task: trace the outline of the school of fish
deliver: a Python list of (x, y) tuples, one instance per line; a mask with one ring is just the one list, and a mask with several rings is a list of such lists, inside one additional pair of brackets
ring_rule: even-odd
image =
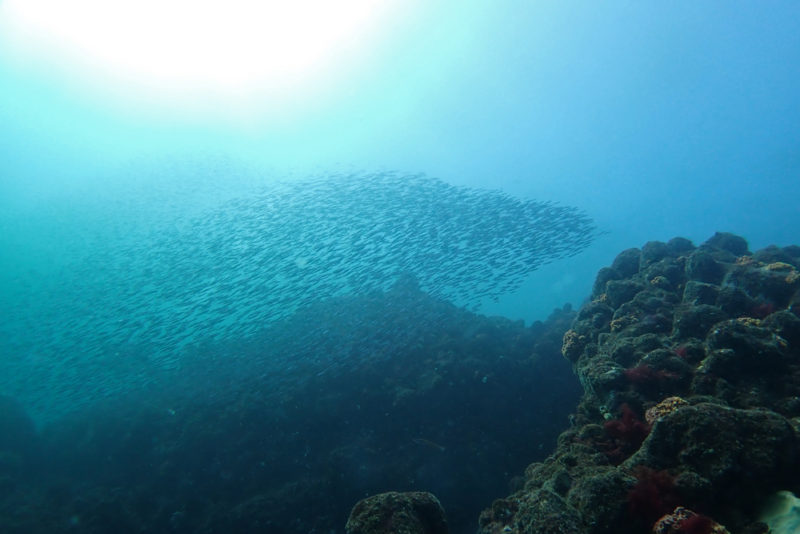
[(10, 393), (30, 397), (31, 388), (46, 375), (50, 400), (62, 397), (110, 395), (121, 385), (147, 381), (142, 370), (149, 365), (163, 368), (176, 367), (190, 348), (204, 343), (218, 346), (246, 339), (299, 309), (332, 297), (389, 290), (399, 277), (411, 277), (425, 293), (476, 310), (482, 302), (516, 290), (531, 272), (550, 262), (575, 255), (590, 244), (598, 232), (588, 215), (573, 207), (515, 198), (499, 191), (455, 186), (425, 175), (381, 172), (369, 174), (339, 174), (267, 186), (258, 193), (227, 201), (184, 224), (134, 240), (124, 240), (99, 250), (62, 296), (60, 305), (35, 317), (41, 324), (24, 326), (39, 329), (33, 336), (14, 331), (9, 350), (25, 356), (6, 359), (1, 388)]

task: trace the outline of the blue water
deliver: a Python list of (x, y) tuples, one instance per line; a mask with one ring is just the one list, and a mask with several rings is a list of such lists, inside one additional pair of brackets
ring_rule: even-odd
[[(470, 191), (499, 190), (514, 198), (572, 206), (592, 219), (599, 232), (589, 248), (538, 268), (478, 309), (482, 313), (535, 322), (569, 301), (577, 307), (588, 295), (596, 272), (623, 249), (680, 235), (699, 243), (721, 230), (748, 238), (751, 249), (800, 243), (800, 99), (800, 6), (795, 1), (663, 3), (641, 2), (498, 2), (477, 6), (414, 6), (364, 62), (337, 73), (330, 85), (296, 93), (281, 104), (282, 113), (227, 117), (220, 109), (172, 110), (169, 104), (136, 97), (135, 86), (94, 84), (85, 72), (21, 63), (11, 48), (0, 49), (0, 389), (21, 400), (41, 422), (81, 405), (125, 391), (127, 379), (140, 386), (148, 366), (165, 367), (163, 358), (153, 358), (153, 324), (131, 327), (144, 316), (173, 318), (159, 333), (157, 350), (174, 350), (176, 358), (202, 342), (240, 342), (241, 330), (225, 339), (225, 310), (213, 308), (204, 319), (217, 328), (209, 341), (187, 331), (183, 312), (163, 290), (187, 291), (179, 268), (171, 285), (164, 282), (171, 265), (194, 259), (189, 240), (210, 231), (209, 216), (232, 213), (230, 208), (280, 184), (334, 175), (379, 172), (420, 173)], [(236, 296), (236, 277), (229, 271), (208, 278), (209, 290)], [(137, 310), (128, 306), (138, 295), (148, 295)]]
[[(112, 289), (92, 286), (91, 264), (100, 269), (110, 265), (97, 254), (124, 240), (145, 240), (148, 232), (179, 225), (229, 198), (246, 197), (257, 185), (333, 172), (389, 169), (425, 173), (451, 184), (502, 190), (516, 197), (558, 202), (584, 210), (605, 234), (580, 256), (546, 265), (527, 278), (521, 288), (485, 303), (481, 311), (532, 321), (568, 301), (578, 306), (588, 293), (595, 272), (622, 249), (681, 235), (700, 242), (719, 229), (745, 235), (752, 247), (796, 243), (800, 216), (795, 200), (800, 192), (798, 146), (800, 38), (794, 23), (800, 10), (793, 2), (774, 2), (767, 9), (744, 2), (673, 6), (639, 5), (619, 2), (604, 6), (565, 3), (547, 6), (507, 2), (496, 7), (452, 10), (419, 8), (381, 55), (330, 89), (304, 102), (301, 93), (289, 108), (297, 114), (245, 124), (202, 112), (171, 114), (81, 87), (67, 72), (57, 76), (17, 65), (8, 50), (0, 67), (2, 102), (0, 126), (1, 277), (6, 329), (24, 314), (27, 325), (52, 314), (66, 325), (81, 303), (60, 303), (51, 293), (79, 278), (89, 292)], [(3, 350), (9, 359), (37, 353), (38, 333), (26, 328), (25, 341)]]

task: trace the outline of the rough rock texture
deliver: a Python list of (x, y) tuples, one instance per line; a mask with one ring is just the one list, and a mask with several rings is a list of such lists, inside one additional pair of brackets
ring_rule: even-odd
[(103, 402), (50, 422), (38, 432), (20, 404), (0, 394), (0, 533), (5, 534), (131, 534), (149, 532), (177, 534), (260, 533), (300, 534), (341, 532), (349, 512), (361, 497), (392, 491), (432, 491), (447, 510), (450, 530), (460, 533), (475, 531), (476, 511), (507, 488), (509, 473), (520, 473), (528, 461), (544, 459), (554, 445), (581, 393), (578, 381), (560, 355), (561, 339), (577, 314), (568, 307), (555, 311), (548, 321), (530, 324), (480, 316), (428, 295), (406, 281), (385, 293), (343, 296), (310, 305), (245, 342), (232, 345), (227, 341), (198, 348), (181, 368), (154, 374), (150, 388), (107, 398)]
[(779, 490), (800, 490), (800, 247), (769, 247), (751, 254), (744, 238), (720, 232), (698, 248), (682, 237), (621, 252), (612, 265), (599, 271), (591, 298), (564, 337), (562, 353), (573, 365), (585, 391), (571, 428), (560, 436), (556, 452), (545, 461), (528, 466), (523, 489), (495, 503), (481, 514), (479, 533), (582, 534), (648, 534), (656, 522), (681, 506), (699, 513), (709, 525), (716, 521), (732, 532), (766, 532), (766, 527), (755, 520), (764, 498)]
[(444, 510), (438, 500), (433, 494), (426, 492), (388, 492), (366, 498), (358, 502), (353, 508), (346, 525), (346, 534), (448, 534), (448, 528)]

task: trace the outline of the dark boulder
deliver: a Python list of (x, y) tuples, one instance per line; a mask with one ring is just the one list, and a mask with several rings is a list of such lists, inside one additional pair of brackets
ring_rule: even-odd
[(444, 510), (436, 497), (428, 492), (388, 492), (369, 497), (360, 501), (353, 507), (346, 525), (346, 534), (445, 534), (449, 532)]

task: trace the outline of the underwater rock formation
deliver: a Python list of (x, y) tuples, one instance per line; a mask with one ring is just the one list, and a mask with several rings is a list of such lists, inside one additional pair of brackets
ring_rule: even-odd
[(800, 247), (769, 247), (751, 254), (743, 237), (719, 233), (699, 247), (680, 237), (666, 243), (654, 242), (620, 253), (611, 266), (599, 271), (590, 302), (583, 306), (563, 341), (562, 354), (572, 363), (584, 389), (584, 396), (573, 419), (573, 427), (560, 436), (555, 454), (526, 468), (524, 489), (496, 502), (481, 514), (479, 533), (574, 534), (645, 534), (651, 532), (766, 532), (766, 526), (758, 521), (758, 511), (766, 497), (780, 490), (798, 491), (800, 482)]
[(448, 534), (448, 528), (444, 510), (438, 500), (433, 494), (426, 492), (388, 492), (366, 498), (358, 502), (353, 508), (346, 524), (346, 534)]
[[(563, 335), (576, 315), (570, 308), (554, 311), (549, 320), (529, 325), (503, 318), (481, 316), (423, 293), (407, 280), (386, 292), (338, 297), (307, 306), (245, 342), (207, 346), (192, 355), (181, 369), (164, 371), (145, 389), (106, 399), (46, 424), (37, 434), (17, 403), (0, 401), (0, 469), (0, 530), (3, 534), (168, 532), (198, 534), (268, 532), (291, 534), (341, 532), (351, 508), (362, 497), (388, 491), (431, 491), (446, 509), (450, 530), (459, 533), (473, 531), (478, 509), (507, 488), (509, 478), (552, 448), (580, 394), (580, 385), (559, 351)], [(37, 475), (20, 463), (20, 449), (40, 449)]]

